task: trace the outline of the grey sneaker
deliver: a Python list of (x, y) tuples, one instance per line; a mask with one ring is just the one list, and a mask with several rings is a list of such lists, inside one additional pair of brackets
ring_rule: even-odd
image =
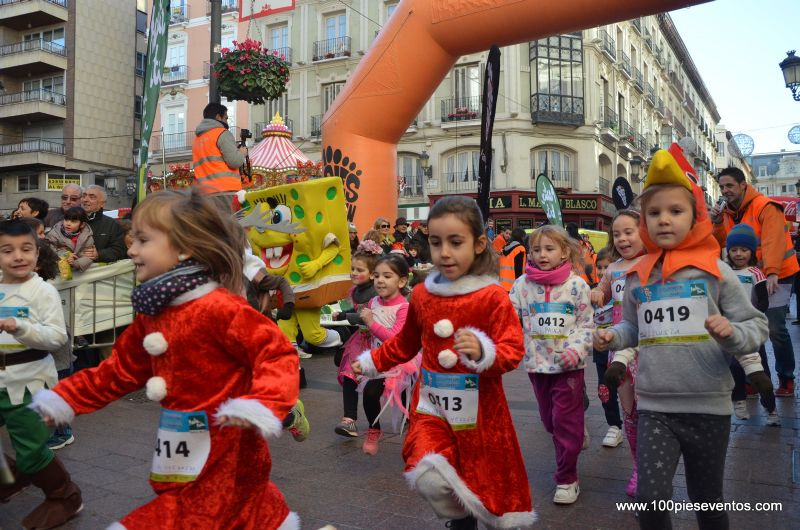
[(779, 426), (781, 425), (781, 421), (779, 416), (776, 411), (773, 411), (768, 413), (767, 420), (766, 422), (768, 426)]
[(341, 421), (335, 428), (335, 432), (341, 436), (350, 437), (358, 437), (358, 431), (355, 420), (347, 417), (343, 417)]

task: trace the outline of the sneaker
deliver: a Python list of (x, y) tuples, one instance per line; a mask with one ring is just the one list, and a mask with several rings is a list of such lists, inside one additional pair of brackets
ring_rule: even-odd
[(749, 413), (747, 409), (747, 402), (744, 400), (734, 401), (734, 412), (735, 416), (739, 419), (746, 420), (750, 418)]
[(304, 413), (304, 406), (301, 400), (298, 399), (295, 405), (290, 411), (294, 416), (294, 421), (291, 426), (287, 429), (292, 435), (295, 441), (300, 442), (304, 441), (307, 437), (310, 431), (310, 425)]
[(554, 503), (559, 504), (571, 504), (577, 501), (580, 491), (577, 481), (571, 484), (557, 485), (556, 491), (553, 500)]
[(362, 449), (364, 453), (371, 455), (376, 455), (378, 451), (378, 443), (382, 433), (381, 429), (369, 428), (366, 439), (363, 444)]
[(352, 419), (347, 417), (343, 417), (339, 424), (335, 428), (336, 433), (342, 436), (349, 437), (358, 437), (358, 430), (356, 425), (356, 421)]
[(792, 325), (800, 325), (800, 319), (795, 319), (797, 320), (792, 321)]
[(623, 441), (624, 436), (623, 435), (622, 429), (616, 426), (610, 426), (603, 440), (602, 446), (611, 448), (618, 447)]
[(583, 441), (582, 450), (585, 450), (589, 448), (590, 444), (590, 436), (588, 431), (588, 427), (585, 423), (584, 428), (584, 434)]
[(780, 386), (775, 392), (775, 397), (794, 397), (794, 380), (792, 379), (780, 380)]
[(627, 484), (626, 489), (626, 494), (630, 497), (635, 498), (637, 489), (638, 478), (638, 474), (636, 470), (634, 470)]
[(71, 445), (75, 440), (74, 435), (70, 434), (63, 434), (56, 432), (54, 432), (47, 441), (47, 445), (49, 449), (53, 450), (57, 450), (63, 448), (68, 445)]
[(300, 359), (308, 359), (312, 357), (312, 354), (307, 352), (300, 347), (299, 345), (295, 344), (293, 344), (297, 352)]
[(449, 520), (445, 525), (445, 527), (451, 530), (478, 530), (478, 526), (477, 519), (471, 516), (470, 516), (460, 519)]
[(776, 411), (773, 411), (768, 413), (767, 420), (767, 425), (770, 426), (779, 426), (781, 425), (781, 421), (779, 416)]
[(751, 384), (747, 383), (745, 385), (746, 396), (748, 399), (752, 399), (760, 397), (759, 396), (758, 391)]

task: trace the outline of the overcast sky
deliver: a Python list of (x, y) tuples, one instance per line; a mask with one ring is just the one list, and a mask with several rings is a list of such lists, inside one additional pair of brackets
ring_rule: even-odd
[(782, 150), (800, 151), (800, 146), (789, 142), (787, 134), (791, 126), (800, 124), (800, 102), (795, 102), (785, 85), (779, 64), (786, 56), (787, 51), (797, 49), (800, 53), (800, 0), (716, 0), (709, 3), (674, 11), (671, 15), (701, 75), (717, 106), (723, 124), (733, 133), (746, 133), (754, 139), (755, 154)]

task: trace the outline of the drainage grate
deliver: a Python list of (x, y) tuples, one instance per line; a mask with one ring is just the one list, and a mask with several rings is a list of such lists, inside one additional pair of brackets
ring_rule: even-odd
[(793, 483), (800, 484), (800, 449), (794, 449), (792, 453), (792, 473)]
[(127, 401), (137, 403), (150, 403), (151, 401), (147, 398), (145, 389), (142, 389), (135, 392), (131, 393), (123, 397)]

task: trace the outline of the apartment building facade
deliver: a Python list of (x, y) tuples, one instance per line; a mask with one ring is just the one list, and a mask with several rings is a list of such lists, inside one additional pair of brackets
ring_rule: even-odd
[(749, 159), (755, 181), (754, 185), (758, 191), (767, 196), (798, 197), (800, 193), (800, 151), (785, 151), (752, 155)]
[(143, 71), (137, 63), (137, 51), (144, 55), (146, 25), (145, 0), (110, 2), (102, 0), (5, 0), (0, 5), (0, 186), (0, 211), (14, 210), (20, 198), (34, 195), (58, 207), (61, 187), (68, 182), (104, 185), (109, 193), (109, 207), (130, 203), (128, 192), (133, 176), (133, 153), (138, 141), (140, 103)]
[[(544, 220), (534, 194), (536, 175), (545, 171), (563, 195), (564, 218), (587, 228), (606, 229), (615, 210), (610, 195), (612, 182), (619, 176), (629, 179), (638, 193), (651, 150), (682, 139), (690, 162), (697, 168), (709, 202), (715, 200), (717, 186), (709, 185), (709, 174), (716, 169), (718, 144), (715, 129), (721, 118), (669, 15), (661, 14), (502, 48), (501, 77), (493, 144), (494, 153), (492, 215), (500, 226), (531, 227)], [(267, 47), (280, 49), (292, 62), (290, 86), (284, 97), (261, 106), (236, 106), (231, 125), (249, 126), (257, 140), (261, 129), (277, 111), (287, 119), (293, 131), (295, 144), (311, 159), (321, 159), (321, 128), (324, 116), (380, 30), (398, 6), (396, 1), (357, 0), (349, 4), (331, 0), (285, 0), (272, 3), (254, 19), (237, 22), (237, 39), (246, 35), (261, 40)], [(486, 53), (461, 57), (410, 125), (398, 146), (397, 176), (400, 195), (398, 214), (413, 219), (423, 218), (432, 202), (447, 194), (476, 194), (480, 120), (480, 95)], [(188, 104), (193, 124), (199, 121), (200, 104)], [(191, 9), (206, 9), (207, 2), (189, 2)], [(186, 92), (194, 79), (199, 83), (199, 76), (190, 74)], [(644, 161), (637, 176), (634, 159)], [(186, 149), (176, 161), (188, 161)], [(227, 30), (234, 31), (232, 14)], [(208, 94), (205, 84), (197, 92)], [(150, 156), (155, 168), (160, 162)]]

